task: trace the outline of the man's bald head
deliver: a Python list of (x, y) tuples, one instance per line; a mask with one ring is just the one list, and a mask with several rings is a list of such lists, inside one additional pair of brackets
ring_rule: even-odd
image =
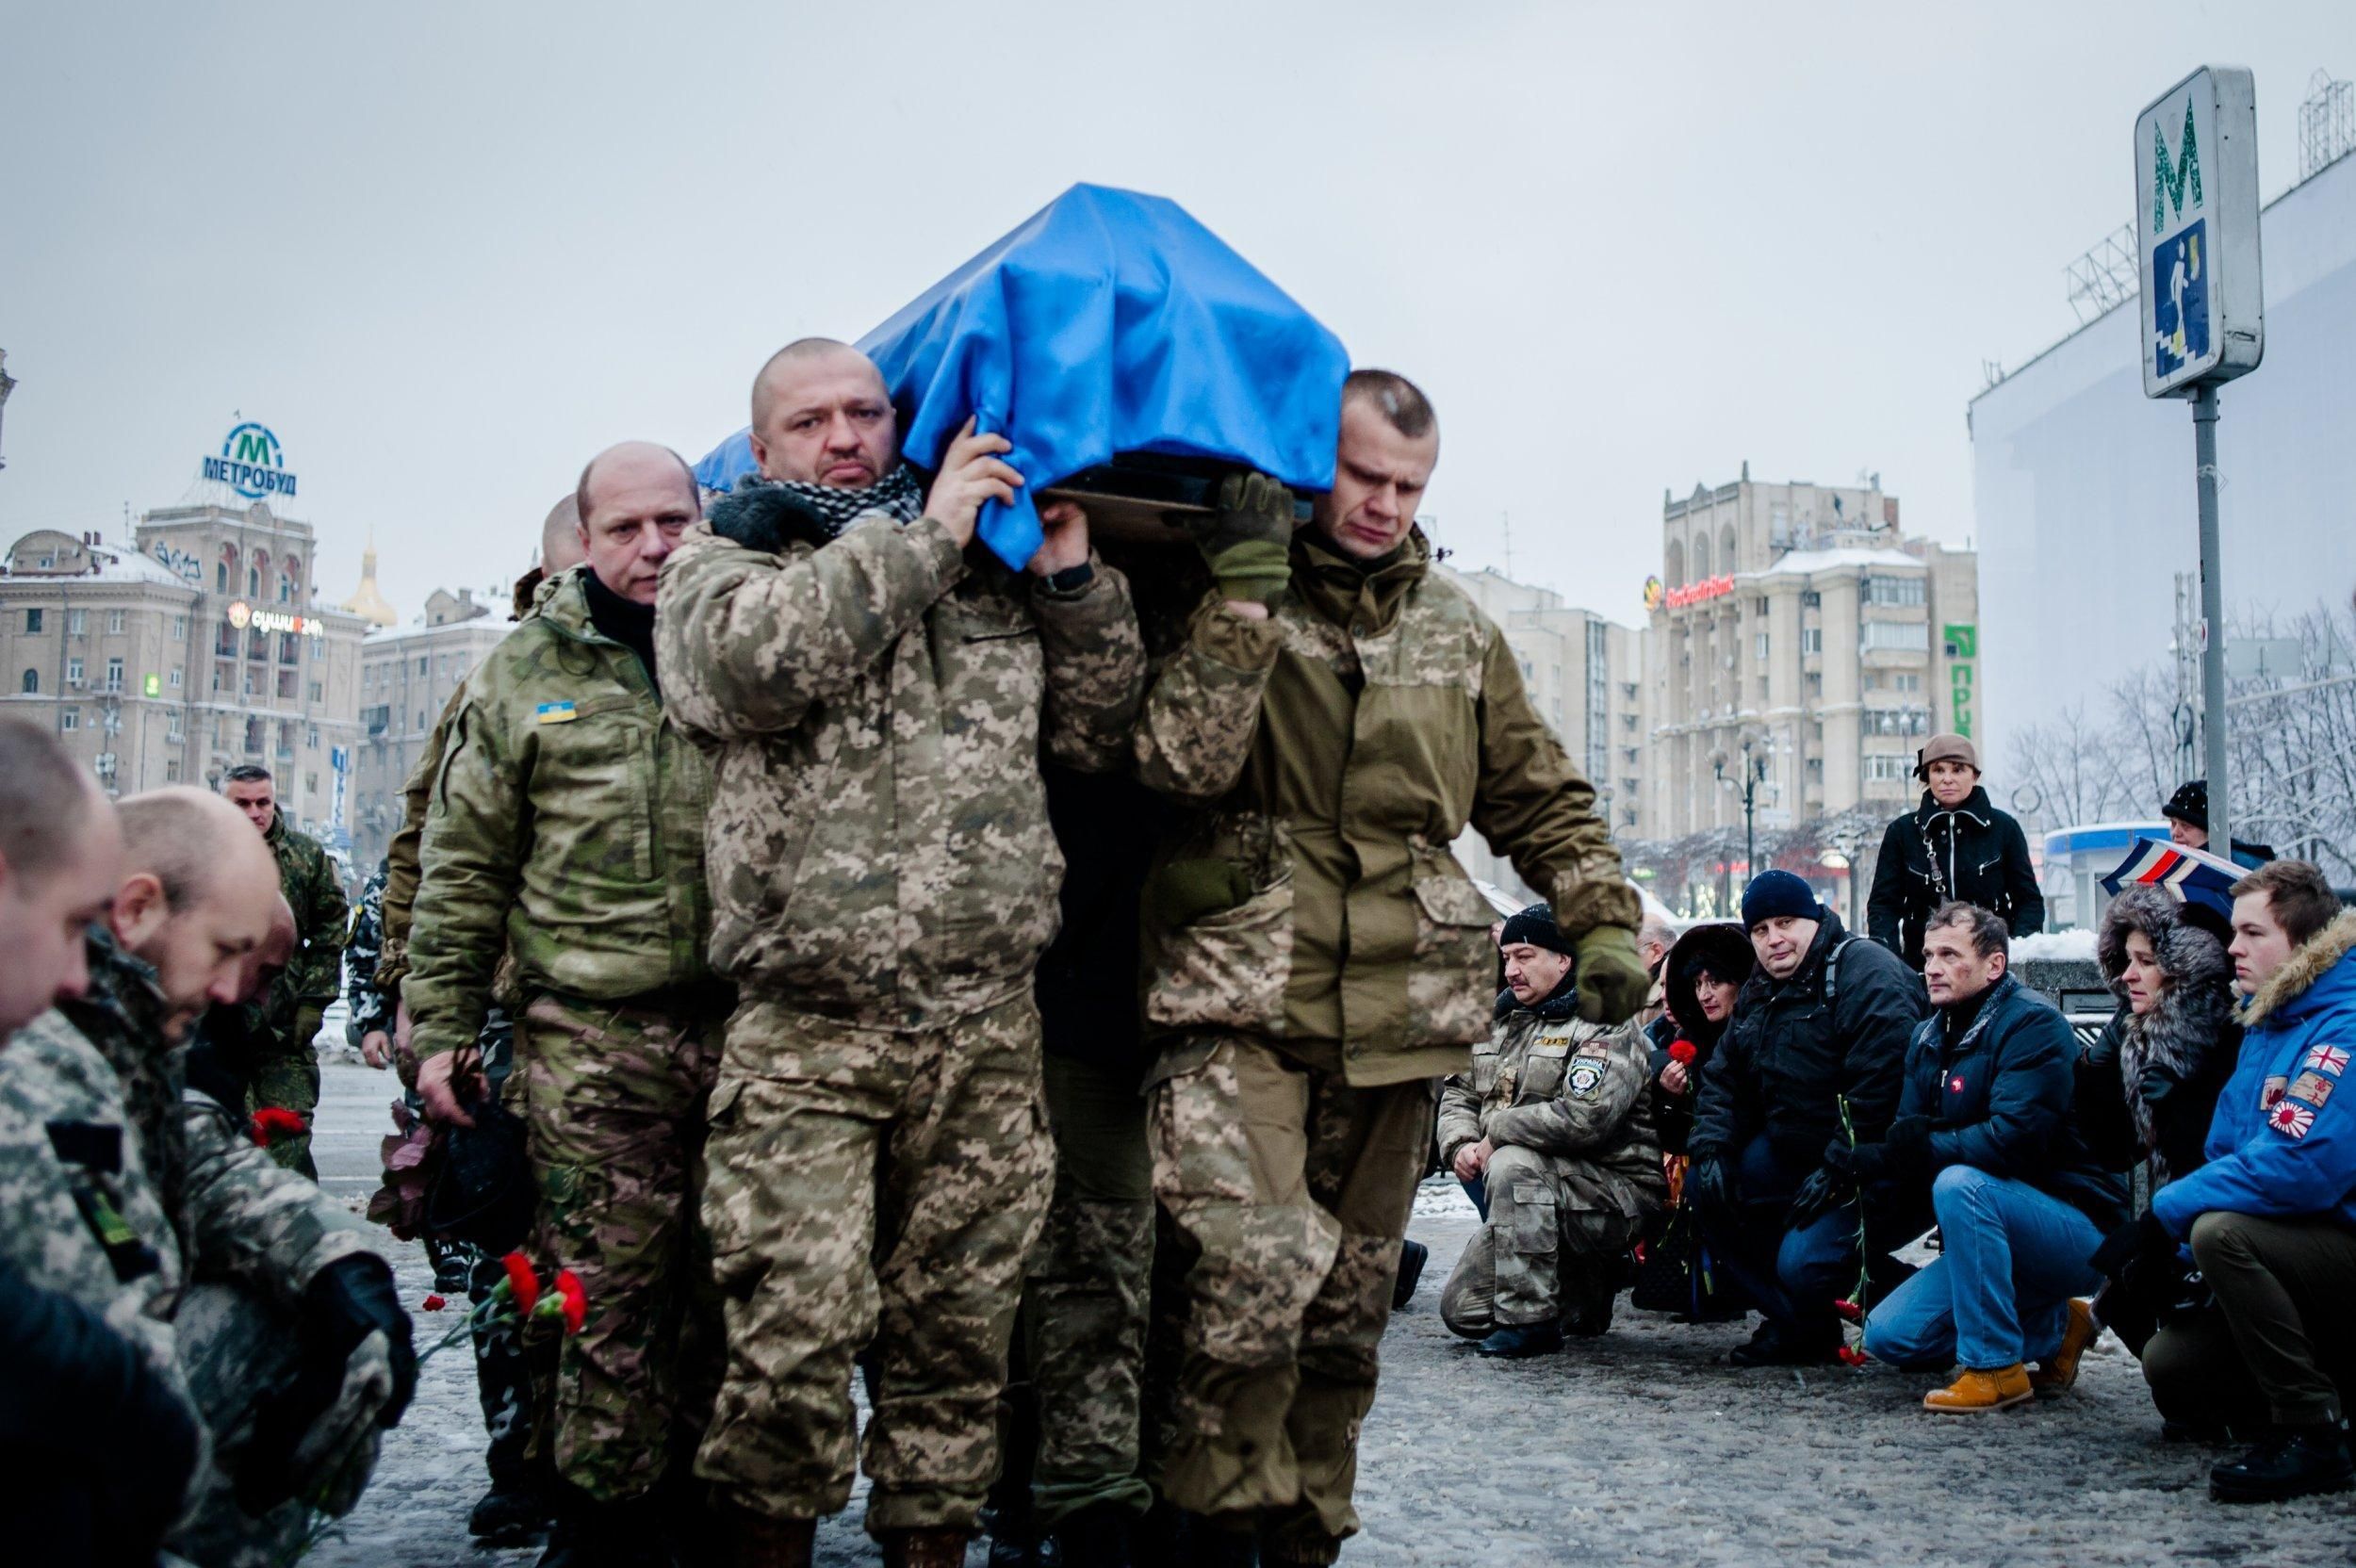
[(854, 490), (871, 487), (895, 466), (899, 458), (896, 419), (883, 378), (872, 361), (859, 350), (831, 339), (807, 337), (787, 345), (770, 357), (755, 379), (751, 399), (751, 447), (765, 477), (775, 480)]
[(540, 545), (539, 568), (544, 576), (556, 576), (579, 564), (587, 558), (580, 537), (581, 515), (577, 491), (564, 494), (550, 509), (546, 516)]
[(654, 605), (660, 565), (677, 544), (685, 527), (701, 516), (700, 493), (689, 466), (675, 451), (651, 442), (621, 442), (598, 454), (584, 467), (575, 495), (580, 513), (578, 535), (595, 575), (605, 587), (623, 598), (646, 606)]
[(169, 1008), (162, 1026), (167, 1040), (176, 1041), (206, 1005), (237, 1002), (244, 991), (249, 957), (266, 943), (282, 897), (275, 857), (236, 807), (217, 796), (190, 787), (170, 787), (124, 799), (118, 808), (124, 837), (124, 875), (107, 918), (123, 948), (154, 967)]

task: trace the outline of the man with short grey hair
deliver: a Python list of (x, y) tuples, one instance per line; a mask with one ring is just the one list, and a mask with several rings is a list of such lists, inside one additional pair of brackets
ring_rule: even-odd
[(296, 919), (298, 951), (270, 986), (261, 1004), (262, 1023), (253, 1059), (231, 1065), (246, 1085), (249, 1111), (281, 1107), (301, 1117), (304, 1128), (271, 1144), (273, 1159), (316, 1180), (318, 1173), (310, 1153), (310, 1125), (319, 1101), (320, 1078), (315, 1042), (323, 1015), (340, 992), (349, 906), (338, 872), (320, 843), (287, 825), (271, 773), (258, 764), (242, 764), (227, 770), (221, 792), (262, 835), (277, 865), (282, 891)]

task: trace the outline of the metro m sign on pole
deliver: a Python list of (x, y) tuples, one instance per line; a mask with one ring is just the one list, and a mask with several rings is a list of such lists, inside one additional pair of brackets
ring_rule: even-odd
[(2135, 130), (2144, 387), (2148, 398), (2176, 395), (2197, 384), (2227, 381), (2257, 368), (2264, 349), (2254, 80), (2246, 67), (2203, 67), (2146, 107)]

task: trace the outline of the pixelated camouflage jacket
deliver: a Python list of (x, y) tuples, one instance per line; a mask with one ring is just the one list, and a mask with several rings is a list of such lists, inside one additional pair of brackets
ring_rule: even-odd
[(1653, 1112), (1648, 1042), (1633, 1021), (1612, 1029), (1579, 1021), (1570, 1009), (1541, 1010), (1517, 1005), (1499, 1021), (1491, 1038), (1475, 1048), (1468, 1071), (1448, 1077), (1443, 1085), (1437, 1139), (1445, 1166), (1462, 1147), (1487, 1137), (1496, 1147), (1521, 1147), (1550, 1157), (1591, 1165), (1623, 1179), (1656, 1202), (1665, 1201), (1666, 1186)]
[(1104, 565), (1076, 593), (1055, 595), (977, 550), (962, 552), (936, 519), (901, 526), (879, 514), (863, 518), (819, 550), (797, 542), (776, 553), (749, 548), (696, 524), (663, 565), (657, 624), (662, 678), (674, 713), (713, 754), (719, 788), (710, 823), (716, 966), (748, 988), (816, 1014), (914, 1027), (979, 1011), (1022, 991), (1055, 927), (1063, 861), (1049, 826), (1039, 757), (1099, 772), (1120, 766), (1146, 672), (1126, 579)]
[(379, 988), (378, 973), (383, 955), (382, 908), (387, 873), (382, 861), (363, 886), (354, 912), (345, 953), (347, 1017), (346, 1042), (356, 1047), (369, 1032), (390, 1032), (393, 1026), (393, 1001)]
[(300, 1013), (306, 1008), (323, 1013), (342, 990), (342, 956), (351, 911), (335, 864), (319, 841), (287, 826), (281, 809), (265, 836), (279, 867), (282, 891), (294, 914), (299, 939), (297, 952), (268, 990), (265, 1012), (268, 1037), (280, 1051), (290, 1054), (310, 1048), (311, 1040), (294, 1038)]
[[(93, 931), (89, 995), (34, 1021), (0, 1049), (0, 1247), (37, 1282), (99, 1309), (119, 1331), (170, 1321), (185, 1285), (199, 1278), (237, 1282), (293, 1308), (321, 1268), (341, 1258), (370, 1250), (360, 1229), (311, 1181), (278, 1166), (247, 1136), (242, 1119), (180, 1085), (180, 1052), (164, 1046), (154, 1025), (166, 1010), (150, 969)], [(143, 1342), (168, 1356), (169, 1336), (139, 1330)]]
[(588, 1001), (617, 1001), (705, 982), (711, 904), (704, 865), (704, 820), (712, 791), (705, 760), (668, 716), (637, 655), (594, 629), (581, 581), (585, 564), (546, 584), (539, 612), (511, 632), (468, 677), (429, 801), (402, 995), (411, 1009), (413, 1047), (420, 1060), (474, 1041), (486, 1020), (502, 955), (512, 955), (522, 992), (551, 991)]
[(1212, 594), (1195, 610), (1187, 640), (1159, 668), (1136, 733), (1136, 765), (1146, 785), (1202, 809), (1171, 838), (1146, 894), (1149, 1027), (1168, 1037), (1207, 1029), (1248, 1031), (1313, 1060), (1337, 1059), (1350, 1084), (1375, 1086), (1457, 1071), (1490, 1027), (1496, 956), (1486, 932), (1495, 916), (1448, 847), (1468, 823), (1550, 902), (1566, 937), (1607, 923), (1634, 928), (1640, 911), (1591, 787), (1527, 700), (1517, 661), (1501, 633), (1459, 588), (1429, 573), (1429, 547), (1418, 530), (1389, 559), (1362, 567), (1304, 529), (1293, 541), (1291, 590), (1265, 623), (1236, 617)]

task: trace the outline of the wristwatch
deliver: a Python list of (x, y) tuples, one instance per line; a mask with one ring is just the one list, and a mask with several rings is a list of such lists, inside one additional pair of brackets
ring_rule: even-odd
[(1095, 574), (1092, 561), (1084, 561), (1077, 564), (1048, 575), (1044, 580), (1048, 591), (1060, 595), (1072, 595), (1077, 593), (1092, 581)]

